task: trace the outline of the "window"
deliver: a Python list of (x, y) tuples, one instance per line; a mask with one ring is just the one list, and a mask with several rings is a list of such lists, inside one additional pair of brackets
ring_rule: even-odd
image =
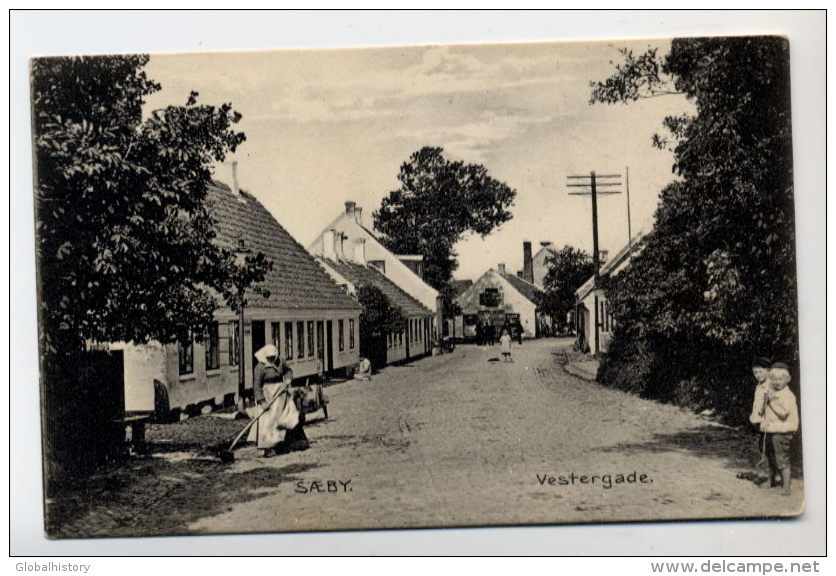
[(349, 348), (353, 350), (355, 347), (355, 334), (354, 330), (355, 326), (355, 323), (353, 319), (349, 319)]
[(216, 370), (220, 368), (219, 332), (219, 325), (216, 321), (209, 325), (207, 334), (204, 342), (205, 346), (205, 358), (206, 370)]
[(286, 322), (285, 325), (285, 358), (290, 361), (293, 357), (293, 341), (292, 326), (292, 322)]
[(182, 336), (178, 343), (178, 354), (179, 374), (182, 375), (190, 374), (194, 372), (194, 351), (192, 338), (190, 333), (185, 334), (187, 335)]
[(401, 347), (403, 346), (403, 338), (404, 332), (402, 331), (401, 330), (398, 334), (398, 346)]
[(272, 342), (276, 349), (281, 354), (280, 338), (281, 332), (281, 322), (272, 322), (271, 325), (271, 336)]
[(239, 323), (235, 321), (229, 323), (228, 327), (229, 339), (228, 338), (229, 346), (229, 364), (235, 366), (239, 365)]
[(500, 296), (498, 288), (486, 288), (479, 296), (480, 306), (487, 307), (498, 307), (500, 302)]
[(392, 348), (393, 342), (393, 336), (391, 332), (390, 331), (387, 335), (387, 346), (390, 350)]
[(315, 348), (314, 343), (314, 321), (307, 321), (307, 329), (308, 351), (308, 356), (310, 357), (314, 355)]
[(297, 343), (297, 358), (304, 358), (305, 353), (304, 322), (302, 321), (296, 321)]
[(338, 341), (339, 351), (344, 351), (344, 319), (339, 319), (338, 322)]

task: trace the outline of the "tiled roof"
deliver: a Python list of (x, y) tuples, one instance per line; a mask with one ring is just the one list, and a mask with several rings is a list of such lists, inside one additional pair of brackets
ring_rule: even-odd
[(392, 304), (401, 309), (407, 317), (411, 317), (432, 315), (432, 311), (415, 299), (375, 268), (351, 262), (336, 262), (332, 260), (323, 260), (327, 265), (355, 286), (370, 285), (378, 287), (389, 299)]
[(473, 285), (473, 281), (469, 279), (464, 280), (452, 280), (451, 284), (453, 289), (453, 299), (457, 298), (466, 291), (469, 287)]
[(514, 275), (506, 274), (502, 277), (507, 280), (514, 288), (530, 301), (536, 303), (536, 296), (541, 290), (536, 285)]
[[(632, 241), (620, 249), (616, 254), (600, 267), (599, 275), (604, 276), (617, 273), (622, 265), (629, 259), (632, 253), (636, 254), (640, 251), (642, 246), (641, 241), (645, 235), (644, 231), (640, 231), (634, 236)], [(584, 299), (595, 286), (593, 275), (580, 287), (575, 292), (576, 298), (580, 300)]]
[(294, 310), (310, 309), (315, 310), (358, 310), (360, 305), (333, 281), (308, 252), (287, 232), (255, 197), (243, 190), (237, 198), (226, 184), (215, 182), (208, 189), (208, 204), (212, 215), (216, 222), (217, 242), (231, 248), (237, 245), (239, 239), (243, 239), (246, 247), (254, 253), (261, 251), (273, 264), (273, 269), (267, 274), (262, 286), (271, 292), (267, 299), (251, 292), (247, 294), (248, 306), (258, 308), (276, 308)]

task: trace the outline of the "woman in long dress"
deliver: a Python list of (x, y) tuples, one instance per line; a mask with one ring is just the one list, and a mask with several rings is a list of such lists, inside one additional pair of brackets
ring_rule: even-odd
[(261, 415), (250, 433), (249, 440), (255, 442), (261, 457), (267, 456), (270, 450), (274, 450), (282, 442), (280, 419), (288, 402), (292, 401), (289, 384), (285, 382), (283, 377), (286, 366), (282, 363), (276, 364), (278, 357), (278, 351), (274, 345), (267, 345), (257, 351), (254, 355), (258, 362), (254, 370), (253, 388), (256, 410), (255, 416)]

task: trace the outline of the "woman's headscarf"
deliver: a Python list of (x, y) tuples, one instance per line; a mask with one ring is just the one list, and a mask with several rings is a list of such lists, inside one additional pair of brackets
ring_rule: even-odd
[(259, 362), (272, 366), (275, 366), (274, 362), (269, 360), (269, 357), (278, 358), (279, 353), (275, 345), (269, 344), (256, 351), (254, 355)]

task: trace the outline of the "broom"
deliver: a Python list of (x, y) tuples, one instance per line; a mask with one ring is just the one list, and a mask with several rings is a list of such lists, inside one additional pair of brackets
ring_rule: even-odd
[(224, 463), (229, 463), (234, 462), (234, 449), (238, 443), (270, 408), (275, 401), (288, 387), (287, 383), (283, 388), (279, 389), (262, 409), (259, 414), (250, 421), (234, 438), (227, 448), (224, 443), (210, 447), (209, 451), (213, 453)]

